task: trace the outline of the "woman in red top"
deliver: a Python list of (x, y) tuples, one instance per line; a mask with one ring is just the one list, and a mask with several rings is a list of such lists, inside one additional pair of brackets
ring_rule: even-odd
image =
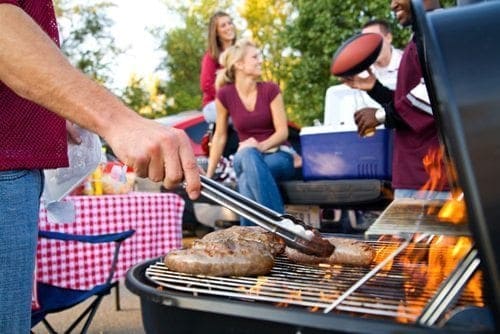
[[(217, 113), (215, 131), (210, 152), (207, 176), (212, 177), (214, 173), (227, 139), (228, 120), (230, 116), (239, 138), (239, 146), (234, 158), (234, 168), (238, 182), (238, 189), (241, 194), (260, 203), (269, 208), (279, 213), (284, 212), (284, 205), (278, 188), (277, 181), (292, 179), (294, 174), (293, 157), (290, 151), (282, 148), (286, 143), (288, 135), (287, 117), (281, 92), (279, 86), (272, 82), (260, 82), (262, 59), (260, 51), (251, 42), (242, 40), (229, 48), (221, 55), (221, 64), (223, 68), (218, 72), (216, 81), (217, 97), (215, 101)], [(242, 217), (241, 224), (246, 226), (252, 223)]]
[(231, 17), (226, 12), (218, 11), (210, 18), (208, 33), (208, 47), (203, 57), (201, 66), (200, 81), (200, 87), (203, 94), (202, 105), (204, 114), (207, 122), (215, 122), (215, 107), (214, 102), (216, 94), (215, 89), (215, 80), (217, 70), (221, 68), (219, 61), (219, 57), (222, 52), (230, 46), (234, 44), (236, 40), (236, 31)]

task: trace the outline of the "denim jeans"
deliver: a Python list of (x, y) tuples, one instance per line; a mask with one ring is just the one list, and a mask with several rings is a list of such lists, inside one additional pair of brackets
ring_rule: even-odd
[[(279, 213), (284, 213), (284, 206), (278, 186), (277, 182), (291, 179), (294, 175), (293, 159), (292, 155), (286, 152), (280, 151), (273, 153), (263, 153), (254, 148), (244, 148), (235, 154), (233, 163), (238, 183), (238, 187), (239, 193)], [(242, 226), (254, 225), (255, 224), (243, 217), (239, 220)]]
[(11, 171), (0, 171), (0, 333), (29, 333), (31, 326), (31, 303), (37, 241), (40, 198), (43, 186), (43, 173), (38, 170), (13, 170)]

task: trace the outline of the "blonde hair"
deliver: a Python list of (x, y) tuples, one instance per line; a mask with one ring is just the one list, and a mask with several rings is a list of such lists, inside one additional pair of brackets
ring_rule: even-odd
[(237, 41), (234, 45), (225, 50), (220, 56), (219, 61), (222, 67), (218, 72), (217, 72), (215, 85), (217, 90), (218, 89), (226, 84), (230, 83), (234, 83), (235, 79), (235, 64), (243, 59), (249, 47), (257, 47), (254, 43), (246, 39), (242, 39)]

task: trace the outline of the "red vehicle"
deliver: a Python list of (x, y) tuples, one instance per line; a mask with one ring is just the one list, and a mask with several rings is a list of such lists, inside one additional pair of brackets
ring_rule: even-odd
[(203, 138), (207, 132), (209, 125), (205, 121), (202, 112), (198, 111), (186, 111), (178, 114), (154, 119), (161, 124), (184, 130), (190, 138), (194, 152), (197, 157), (206, 156), (207, 154), (206, 147), (201, 146)]

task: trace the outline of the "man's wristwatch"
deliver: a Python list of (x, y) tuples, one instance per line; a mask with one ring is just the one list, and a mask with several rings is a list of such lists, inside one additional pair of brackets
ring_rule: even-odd
[(384, 109), (380, 108), (375, 111), (375, 117), (377, 121), (381, 124), (383, 124), (385, 121), (386, 114)]

